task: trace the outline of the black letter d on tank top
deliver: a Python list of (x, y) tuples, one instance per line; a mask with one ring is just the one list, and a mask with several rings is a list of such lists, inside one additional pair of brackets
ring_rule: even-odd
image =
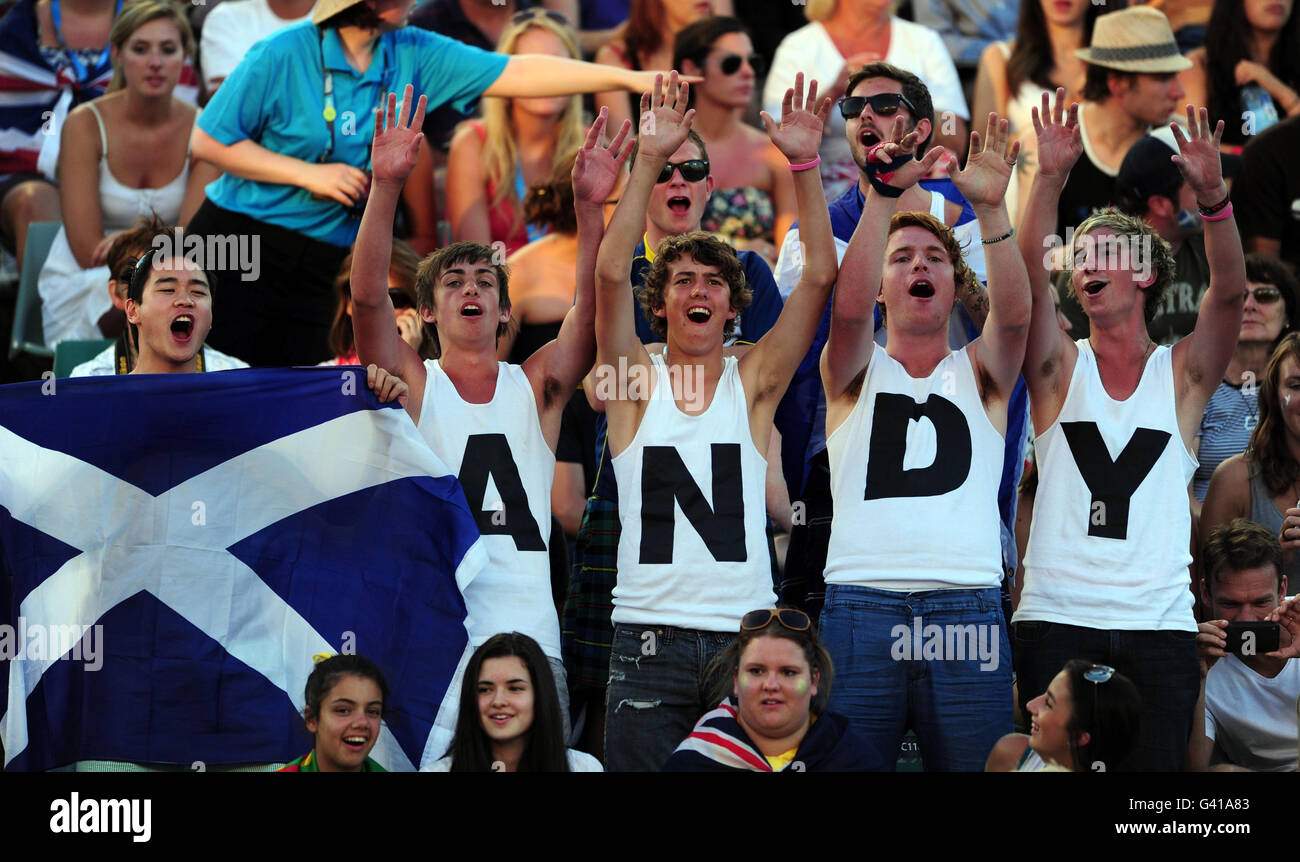
[[(459, 479), (481, 534), (486, 535), (512, 535), (518, 551), (547, 551), (538, 526), (531, 514), (517, 465), (512, 455), (506, 435), (498, 433), (470, 435), (467, 439)], [(489, 512), (482, 509), (489, 475), (492, 477), (504, 507), (504, 512)]]
[(1061, 422), (1062, 429), (1080, 473), (1092, 496), (1089, 513), (1088, 536), (1126, 540), (1131, 497), (1144, 480), (1159, 458), (1171, 436), (1169, 432), (1144, 428), (1137, 429), (1116, 460), (1112, 462), (1109, 451), (1095, 422)]
[[(972, 456), (970, 429), (960, 408), (938, 394), (931, 394), (925, 403), (917, 403), (910, 396), (890, 393), (879, 393), (874, 404), (865, 495), (865, 500), (942, 495), (959, 488), (969, 475)], [(936, 456), (933, 464), (924, 468), (904, 469), (909, 421), (928, 417), (934, 426), (936, 434)]]
[(740, 443), (716, 443), (711, 445), (712, 480), (714, 504), (711, 508), (674, 446), (644, 446), (642, 469), (642, 520), (639, 562), (643, 564), (669, 564), (673, 563), (675, 509), (674, 500), (679, 504), (687, 520), (700, 536), (717, 562), (744, 562), (747, 558), (745, 539), (744, 507)]

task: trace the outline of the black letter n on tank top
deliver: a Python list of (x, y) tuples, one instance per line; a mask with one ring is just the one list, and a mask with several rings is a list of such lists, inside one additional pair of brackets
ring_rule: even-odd
[[(959, 407), (940, 395), (930, 394), (925, 403), (917, 403), (911, 396), (883, 392), (877, 394), (873, 412), (864, 500), (942, 495), (961, 487), (969, 475), (972, 456), (970, 428)], [(927, 467), (912, 469), (904, 468), (909, 422), (928, 417), (935, 429), (935, 461)]]
[[(468, 435), (459, 477), (464, 493), (482, 535), (511, 535), (519, 551), (547, 551), (546, 546), (530, 510), (526, 493), (506, 436), (498, 433)], [(503, 511), (483, 511), (483, 505), (489, 475), (494, 482), (504, 507)]]
[(1095, 422), (1061, 422), (1061, 427), (1079, 471), (1091, 494), (1088, 536), (1126, 540), (1131, 497), (1155, 465), (1171, 436), (1170, 432), (1138, 427), (1115, 462), (1111, 460), (1108, 449)]
[(680, 505), (687, 520), (700, 536), (716, 562), (743, 562), (747, 561), (740, 443), (713, 443), (711, 449), (713, 504), (712, 508), (686, 467), (676, 448), (671, 446), (645, 446), (643, 452), (642, 475), (642, 518), (639, 560), (640, 564), (669, 564), (673, 563), (675, 509), (674, 502)]

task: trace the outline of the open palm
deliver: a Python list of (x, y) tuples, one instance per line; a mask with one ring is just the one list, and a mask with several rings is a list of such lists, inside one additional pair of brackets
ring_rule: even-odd
[(1219, 146), (1224, 126), (1223, 120), (1219, 121), (1211, 135), (1207, 108), (1196, 109), (1191, 105), (1187, 105), (1188, 130), (1187, 137), (1177, 124), (1170, 124), (1180, 152), (1172, 158), (1187, 182), (1198, 195), (1217, 191), (1222, 184), (1222, 172)]
[(641, 115), (638, 130), (640, 150), (649, 157), (667, 159), (685, 142), (695, 113), (694, 109), (686, 110), (689, 99), (689, 85), (679, 80), (674, 70), (665, 83), (661, 74), (656, 76), (653, 94), (643, 94), (640, 111)]
[(1083, 153), (1082, 134), (1078, 122), (1079, 103), (1071, 104), (1067, 115), (1065, 111), (1065, 88), (1057, 88), (1055, 105), (1049, 105), (1049, 93), (1043, 92), (1041, 110), (1037, 107), (1033, 108), (1032, 114), (1037, 140), (1039, 166), (1038, 171), (1045, 176), (1061, 177), (1067, 174)]
[(413, 117), (409, 116), (414, 87), (408, 84), (405, 88), (399, 114), (397, 108), (395, 93), (388, 93), (383, 107), (375, 112), (375, 128), (372, 146), (372, 171), (374, 182), (403, 182), (415, 167), (423, 134), (420, 130), (424, 119), (427, 101), (425, 96), (421, 94)]
[(978, 131), (971, 131), (969, 156), (964, 169), (952, 175), (953, 182), (972, 205), (994, 205), (1004, 199), (1020, 147), (1019, 142), (1010, 143), (1009, 120), (998, 117), (996, 113), (989, 113), (987, 131), (982, 139)]
[(578, 201), (602, 205), (608, 200), (618, 182), (623, 165), (631, 151), (631, 143), (628, 139), (632, 123), (625, 120), (613, 141), (608, 144), (604, 143), (603, 135), (608, 118), (608, 108), (602, 108), (599, 115), (589, 130), (585, 143), (577, 154), (572, 174), (572, 180), (575, 197)]
[(823, 130), (830, 110), (831, 100), (825, 97), (818, 105), (818, 83), (815, 79), (809, 82), (805, 101), (803, 73), (797, 73), (795, 86), (787, 90), (783, 99), (781, 120), (778, 125), (765, 111), (760, 114), (766, 130), (773, 143), (791, 163), (801, 164), (816, 158), (822, 140)]

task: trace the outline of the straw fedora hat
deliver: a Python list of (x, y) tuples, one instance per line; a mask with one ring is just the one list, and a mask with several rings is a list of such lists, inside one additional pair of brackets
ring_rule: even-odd
[(317, 25), (344, 10), (364, 2), (366, 0), (317, 0), (312, 17), (313, 23)]
[(1191, 67), (1193, 63), (1181, 55), (1172, 30), (1165, 15), (1158, 10), (1143, 5), (1105, 14), (1097, 18), (1090, 47), (1076, 50), (1076, 56), (1088, 63), (1126, 72), (1143, 73), (1175, 73)]

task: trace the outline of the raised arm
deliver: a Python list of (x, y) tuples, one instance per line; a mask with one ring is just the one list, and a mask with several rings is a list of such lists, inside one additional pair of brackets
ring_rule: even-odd
[(1054, 421), (1062, 405), (1077, 349), (1058, 324), (1045, 255), (1054, 244), (1059, 199), (1071, 169), (1083, 152), (1081, 132), (1078, 126), (1078, 104), (1072, 104), (1067, 115), (1065, 111), (1065, 89), (1057, 88), (1055, 105), (1049, 106), (1049, 94), (1043, 93), (1041, 108), (1035, 107), (1032, 112), (1040, 163), (1020, 223), (1018, 246), (1027, 274), (1032, 296), (1032, 313), (1023, 370), (1030, 397), (1035, 427), (1041, 431)]
[(1246, 281), (1244, 258), (1231, 204), (1223, 205), (1228, 199), (1227, 189), (1222, 179), (1219, 146), (1224, 123), (1220, 120), (1212, 135), (1207, 110), (1187, 105), (1188, 139), (1178, 125), (1171, 124), (1181, 154), (1171, 157), (1194, 193), (1202, 213), (1214, 210), (1203, 218), (1206, 254), (1210, 270), (1210, 284), (1201, 302), (1193, 332), (1174, 347), (1175, 372), (1181, 371), (1178, 396), (1181, 409), (1184, 391), (1193, 397), (1187, 412), (1195, 412), (1197, 420), (1224, 373), (1235, 347), (1243, 314), (1243, 293)]
[(873, 163), (885, 169), (898, 165), (883, 185), (886, 194), (878, 192), (874, 184), (866, 196), (863, 211), (840, 266), (840, 276), (834, 296), (829, 336), (821, 358), (821, 372), (828, 403), (842, 397), (869, 361), (874, 347), (874, 312), (881, 284), (890, 221), (897, 209), (900, 195), (928, 173), (943, 153), (941, 148), (932, 148), (918, 163), (914, 157), (918, 137), (914, 131), (903, 134), (902, 119), (895, 121), (890, 140), (869, 155)]
[(583, 147), (577, 153), (572, 173), (578, 241), (575, 302), (564, 319), (557, 339), (534, 353), (524, 364), (524, 370), (536, 390), (541, 382), (554, 379), (563, 397), (558, 403), (562, 405), (595, 362), (596, 346), (595, 330), (596, 310), (595, 289), (597, 256), (604, 232), (603, 208), (618, 182), (623, 165), (631, 151), (630, 122), (624, 123), (611, 143), (605, 144), (602, 139), (609, 113), (603, 109), (590, 129)]
[[(953, 175), (953, 182), (972, 205), (979, 223), (986, 258), (989, 306), (987, 318), (975, 351), (976, 362), (991, 375), (1001, 399), (1009, 398), (1023, 363), (1030, 322), (1032, 303), (1027, 274), (1017, 246), (1011, 240), (1013, 231), (1004, 200), (1020, 145), (1010, 142), (1009, 121), (990, 112), (984, 138), (977, 132), (971, 132), (970, 153), (965, 169)], [(987, 401), (993, 393), (984, 391), (981, 396)]]
[(831, 104), (829, 97), (818, 101), (818, 82), (810, 80), (805, 101), (803, 74), (798, 73), (793, 88), (787, 90), (783, 98), (781, 120), (779, 124), (765, 111), (760, 113), (769, 137), (788, 163), (793, 176), (802, 247), (803, 269), (798, 282), (774, 325), (741, 361), (742, 376), (757, 384), (747, 388), (752, 404), (767, 400), (773, 404), (780, 399), (813, 340), (836, 276), (837, 262), (828, 209), (817, 165), (822, 134)]
[(422, 136), (421, 129), (427, 100), (421, 95), (413, 118), (409, 117), (414, 88), (407, 84), (398, 117), (395, 93), (388, 93), (383, 110), (376, 111), (372, 158), (374, 180), (354, 248), (350, 279), (353, 305), (352, 317), (358, 357), (362, 365), (374, 364), (402, 378), (411, 389), (405, 407), (418, 423), (422, 402), (426, 372), (418, 353), (402, 339), (394, 321), (394, 308), (388, 293), (388, 274), (391, 263), (392, 226), (403, 183), (415, 165)]
[(687, 109), (688, 88), (673, 72), (665, 85), (661, 75), (656, 79), (653, 94), (642, 97), (638, 154), (600, 246), (597, 262), (597, 305), (596, 328), (599, 364), (613, 368), (621, 357), (625, 359), (624, 367), (647, 362), (648, 358), (636, 334), (630, 275), (633, 253), (644, 232), (644, 220), (652, 189), (665, 162), (686, 139), (695, 111)]
[[(483, 95), (501, 97), (544, 97), (619, 90), (646, 92), (654, 86), (656, 77), (662, 74), (654, 71), (640, 71), (547, 55), (522, 54), (510, 56), (502, 73), (485, 91)], [(682, 81), (699, 82), (701, 78), (683, 76)]]

